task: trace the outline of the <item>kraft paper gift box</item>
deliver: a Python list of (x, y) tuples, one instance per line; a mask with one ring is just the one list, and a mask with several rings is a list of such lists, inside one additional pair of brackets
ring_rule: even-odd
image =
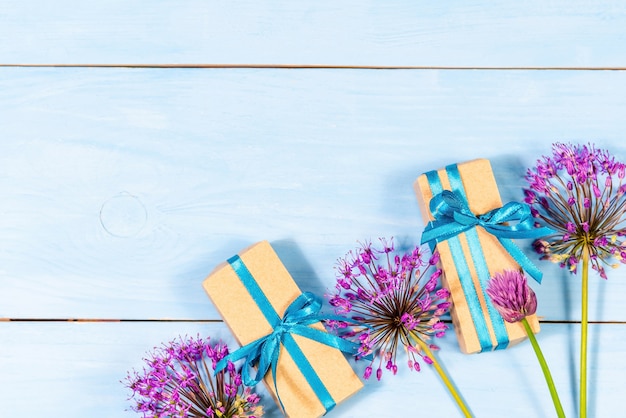
[[(269, 243), (262, 241), (247, 248), (227, 262), (221, 264), (203, 281), (203, 287), (240, 344), (244, 346), (260, 338), (272, 333), (273, 329), (257, 301), (263, 299), (269, 302), (277, 314), (282, 317), (287, 307), (302, 294), (300, 290)], [(264, 378), (265, 384), (276, 400), (280, 399), (288, 416), (295, 417), (318, 417), (327, 413), (326, 408), (294, 360), (298, 355), (293, 355), (281, 343), (276, 375), (277, 398), (271, 368)], [(327, 390), (333, 402), (338, 404), (362, 388), (362, 383), (340, 350), (299, 335), (293, 335), (293, 338)], [(252, 277), (252, 281), (259, 285), (256, 291), (242, 279), (241, 266), (230, 262), (238, 257)], [(318, 321), (312, 327), (325, 332), (323, 325)]]
[[(489, 233), (481, 226), (477, 226), (454, 237), (437, 243), (436, 248), (440, 255), (440, 263), (443, 271), (442, 283), (451, 293), (452, 306), (450, 313), (461, 351), (465, 353), (473, 353), (504, 348), (508, 345), (514, 344), (527, 337), (522, 323), (506, 323), (494, 308), (485, 291), (489, 279), (493, 274), (507, 269), (520, 270), (520, 265), (496, 236)], [(431, 198), (445, 190), (449, 190), (464, 198), (473, 214), (478, 216), (503, 206), (490, 162), (484, 158), (453, 165), (423, 174), (413, 183), (422, 215), (427, 224), (435, 219), (430, 209)], [(539, 324), (535, 314), (527, 317), (534, 333), (539, 332)], [(517, 257), (524, 259), (536, 269), (516, 246)], [(541, 273), (535, 270), (535, 274), (541, 278)]]

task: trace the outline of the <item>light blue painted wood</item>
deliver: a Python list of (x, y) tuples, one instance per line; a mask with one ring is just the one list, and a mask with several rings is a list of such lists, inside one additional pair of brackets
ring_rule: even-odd
[(283, 64), (457, 66), (513, 66), (626, 67), (626, 54), (623, 47), (626, 24), (626, 6), (619, 0), (597, 2), (557, 0), (548, 2), (536, 0), (523, 2), (453, 1), (440, 3), (405, 1), (380, 2), (376, 1), (332, 1), (266, 2), (244, 1), (228, 2), (187, 0), (181, 1), (90, 1), (88, 6), (77, 0), (60, 0), (55, 2), (3, 0), (0, 5), (0, 63), (161, 64)]
[[(213, 266), (254, 241), (269, 239), (302, 289), (322, 294), (332, 285), (334, 261), (363, 239), (395, 235), (402, 246), (416, 242), (423, 227), (410, 183), (423, 171), (477, 157), (491, 158), (504, 201), (520, 199), (523, 171), (556, 140), (590, 140), (626, 159), (623, 141), (626, 85), (625, 72), (529, 71), (184, 70), (0, 68), (0, 318), (154, 318), (219, 319), (199, 284)], [(21, 2), (0, 0), (0, 64), (145, 64), (403, 66), (520, 67), (625, 67), (626, 6), (619, 1), (487, 2), (341, 2), (303, 2), (93, 1)], [(201, 333), (233, 342), (224, 323), (174, 322), (0, 322), (0, 416), (129, 417), (127, 393), (119, 382), (150, 348), (179, 334)], [(537, 363), (528, 342), (499, 352), (468, 356), (460, 353), (451, 331), (442, 342), (441, 358), (477, 417), (550, 417), (554, 412)], [(397, 376), (366, 383), (366, 389), (335, 409), (332, 416), (458, 416), (458, 411), (436, 375), (427, 367), (419, 376), (402, 368)], [(622, 414), (625, 324), (595, 324), (590, 326), (589, 417), (613, 417)], [(551, 367), (568, 416), (577, 416), (578, 324), (544, 324), (538, 338)], [(537, 287), (540, 317), (558, 321), (579, 319), (580, 280), (544, 263), (545, 283)], [(590, 298), (591, 320), (626, 321), (623, 305), (626, 269), (612, 271), (607, 282), (592, 276)], [(272, 417), (278, 409), (266, 398)]]
[[(0, 180), (1, 215), (0, 220), (0, 318), (156, 318), (219, 319), (200, 285), (214, 266), (253, 242), (270, 239), (301, 287), (323, 295), (333, 284), (335, 262), (361, 240), (394, 235), (401, 246), (418, 242), (423, 225), (411, 184), (420, 173), (452, 163), (480, 157), (491, 158), (504, 200), (521, 200), (525, 168), (547, 151), (552, 140), (592, 140), (625, 159), (626, 72), (290, 70), (243, 70), (47, 69), (3, 68), (0, 72)], [(539, 288), (540, 314), (551, 320), (579, 319), (579, 280), (544, 262), (547, 277)], [(591, 278), (591, 320), (626, 320), (622, 306), (626, 269), (611, 271), (609, 281)]]
[[(0, 74), (0, 195), (3, 203), (0, 225), (0, 317), (173, 318), (218, 318), (199, 285), (214, 265), (255, 240), (270, 239), (302, 288), (322, 293), (332, 284), (333, 262), (360, 239), (393, 234), (404, 244), (417, 241), (422, 227), (410, 184), (420, 172), (477, 156), (491, 158), (504, 200), (519, 199), (522, 171), (556, 139), (593, 140), (623, 156), (624, 77), (622, 73), (558, 72), (334, 71), (1, 69)], [(455, 2), (442, 5), (397, 3), (287, 4), (176, 2), (91, 2), (89, 8), (68, 0), (53, 4), (0, 2), (0, 63), (157, 64), (237, 64), (591, 67), (624, 66), (624, 4), (575, 2), (478, 4)], [(0, 401), (7, 416), (37, 415), (58, 416), (131, 416), (119, 381), (149, 347), (180, 333), (202, 332), (232, 340), (223, 323), (0, 323)], [(470, 356), (460, 354), (451, 333), (443, 342), (442, 358), (477, 416), (552, 416), (552, 407), (528, 343), (502, 352)], [(417, 376), (401, 371), (395, 379), (367, 383), (364, 391), (336, 409), (334, 416), (363, 416), (365, 401), (370, 416), (402, 416), (412, 406), (425, 416), (454, 416), (458, 413), (436, 376), (429, 369)], [(624, 325), (592, 325), (590, 416), (615, 416), (621, 412), (623, 362)], [(539, 338), (553, 370), (568, 415), (576, 415), (577, 325), (545, 324)], [(547, 278), (538, 290), (540, 315), (552, 320), (578, 320), (580, 281), (544, 264)], [(596, 320), (625, 320), (621, 307), (624, 270), (617, 270), (607, 282), (592, 278), (591, 317)]]
[[(198, 333), (231, 343), (228, 330), (219, 323), (11, 323), (0, 323), (0, 388), (0, 399), (4, 416), (99, 417), (129, 417), (138, 415), (124, 411), (130, 404), (125, 400), (129, 394), (120, 382), (129, 369), (143, 367), (141, 359), (152, 347), (181, 335)], [(449, 333), (440, 343), (439, 357), (476, 416), (486, 418), (506, 416), (511, 418), (554, 417), (553, 406), (536, 358), (529, 343), (525, 342), (503, 351), (464, 356), (457, 349), (453, 334)], [(397, 376), (385, 375), (381, 381), (366, 381), (364, 389), (336, 408), (329, 416), (339, 417), (406, 416), (408, 410), (410, 415), (455, 417), (460, 415), (434, 370), (424, 365), (420, 373), (411, 372), (401, 363)], [(590, 325), (589, 417), (620, 417), (625, 390), (621, 384), (626, 363), (624, 348), (626, 341), (626, 326), (614, 324)], [(577, 348), (577, 326), (562, 324), (544, 325), (538, 339), (552, 372), (567, 416), (576, 416)], [(277, 416), (277, 409), (266, 395), (265, 401), (270, 417)], [(356, 365), (355, 369), (360, 373), (364, 365)]]

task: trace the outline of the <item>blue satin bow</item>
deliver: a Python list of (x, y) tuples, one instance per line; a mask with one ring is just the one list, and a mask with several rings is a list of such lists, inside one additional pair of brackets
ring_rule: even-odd
[[(327, 411), (336, 406), (334, 401), (310, 363), (293, 338), (292, 334), (299, 335), (338, 349), (352, 355), (358, 354), (359, 344), (308, 326), (323, 320), (333, 319), (348, 322), (353, 322), (349, 319), (333, 315), (323, 315), (319, 313), (322, 305), (320, 298), (310, 292), (304, 292), (289, 305), (281, 319), (272, 308), (261, 308), (267, 318), (274, 317), (273, 323), (269, 321), (273, 328), (271, 333), (244, 346), (220, 360), (216, 366), (215, 374), (224, 369), (229, 361), (234, 362), (245, 358), (245, 362), (242, 368), (242, 378), (244, 385), (253, 386), (260, 382), (271, 368), (275, 390), (282, 409), (285, 410), (276, 385), (277, 367), (281, 344), (283, 344)], [(250, 376), (250, 369), (256, 365), (257, 369), (255, 376)]]
[[(217, 364), (216, 373), (225, 368), (228, 361), (234, 362), (246, 357), (245, 365), (249, 367), (244, 367), (242, 371), (242, 381), (248, 386), (254, 386), (260, 382), (271, 367), (274, 375), (279, 353), (280, 346), (286, 335), (295, 334), (308, 338), (333, 347), (347, 353), (354, 354), (358, 352), (359, 345), (337, 336), (308, 326), (326, 319), (336, 319), (346, 322), (346, 318), (340, 317), (329, 318), (329, 316), (320, 315), (321, 301), (315, 294), (304, 292), (290, 304), (280, 322), (274, 325), (274, 329), (271, 333), (252, 342), (225, 357)], [(258, 367), (255, 377), (251, 377), (248, 369), (258, 363)]]
[(540, 284), (542, 276), (541, 272), (509, 238), (537, 238), (554, 232), (548, 227), (534, 228), (530, 208), (526, 204), (515, 202), (508, 203), (502, 207), (477, 216), (470, 210), (467, 202), (459, 194), (445, 189), (430, 200), (430, 210), (435, 220), (430, 222), (426, 227), (422, 235), (422, 243), (430, 243), (432, 248), (437, 243), (444, 241), (477, 226), (483, 227), (486, 231), (495, 236), (521, 267)]

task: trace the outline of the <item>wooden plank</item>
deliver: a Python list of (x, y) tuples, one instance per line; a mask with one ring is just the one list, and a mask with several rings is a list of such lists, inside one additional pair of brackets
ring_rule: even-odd
[[(333, 287), (335, 261), (363, 240), (395, 235), (399, 245), (417, 244), (423, 227), (412, 187), (414, 179), (423, 172), (451, 163), (480, 157), (491, 158), (504, 200), (521, 200), (524, 169), (549, 150), (550, 140), (593, 140), (625, 160), (626, 72), (290, 70), (0, 69), (0, 180), (0, 285), (0, 318), (153, 318), (218, 319), (200, 284), (215, 265), (257, 240), (270, 239), (301, 288), (323, 294)], [(571, 277), (545, 261), (546, 278), (539, 288), (540, 314), (551, 320), (578, 320), (580, 278)], [(591, 320), (626, 321), (621, 295), (626, 291), (625, 268), (612, 271), (608, 282), (591, 277)], [(531, 254), (528, 242), (521, 244)]]
[(60, 0), (51, 5), (44, 1), (25, 2), (5, 0), (0, 5), (0, 62), (4, 64), (129, 64), (249, 64), (403, 66), (590, 67), (626, 67), (626, 54), (623, 47), (626, 24), (626, 5), (618, 0), (595, 2), (562, 0), (547, 2), (535, 0), (521, 4), (511, 0), (496, 3), (484, 1), (470, 3), (457, 1), (442, 3), (399, 1), (381, 3), (373, 1), (313, 1), (262, 3), (253, 1), (203, 2), (192, 0), (154, 2), (145, 0), (132, 2), (99, 0), (89, 2), (88, 7), (78, 0)]
[[(0, 398), (5, 416), (22, 416), (26, 410), (29, 416), (62, 416), (68, 418), (90, 416), (134, 416), (127, 409), (130, 405), (126, 400), (129, 394), (120, 382), (131, 368), (142, 368), (141, 358), (153, 347), (184, 334), (209, 336), (231, 343), (228, 331), (221, 323), (158, 323), (0, 323), (0, 339), (3, 343), (0, 349)], [(476, 416), (501, 416), (504, 410), (507, 417), (553, 416), (553, 406), (542, 374), (530, 344), (526, 342), (503, 351), (473, 355), (459, 353), (451, 333), (441, 341), (440, 359)], [(365, 388), (333, 411), (334, 417), (370, 416), (401, 416), (407, 412), (407, 403), (399, 400), (412, 399), (411, 408), (417, 408), (424, 416), (458, 416), (458, 411), (435, 372), (424, 364), (421, 373), (409, 372), (405, 366), (402, 353), (397, 376), (384, 375), (382, 381), (366, 380)], [(622, 408), (621, 400), (625, 394), (623, 386), (615, 383), (621, 381), (626, 367), (626, 358), (623, 347), (626, 342), (626, 325), (590, 325), (589, 383), (589, 416), (618, 416)], [(567, 416), (575, 416), (577, 405), (577, 327), (563, 324), (545, 325), (538, 339), (551, 370)], [(277, 410), (267, 395), (263, 401), (273, 417)], [(365, 364), (356, 364), (355, 369), (361, 372)]]

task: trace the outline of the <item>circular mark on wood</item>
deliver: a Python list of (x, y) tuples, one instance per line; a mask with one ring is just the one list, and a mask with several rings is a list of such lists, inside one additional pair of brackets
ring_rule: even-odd
[(145, 207), (141, 201), (135, 196), (125, 192), (112, 197), (103, 203), (100, 212), (100, 219), (102, 227), (110, 234), (117, 237), (130, 237), (135, 235), (141, 231), (145, 225), (147, 220), (147, 212)]

